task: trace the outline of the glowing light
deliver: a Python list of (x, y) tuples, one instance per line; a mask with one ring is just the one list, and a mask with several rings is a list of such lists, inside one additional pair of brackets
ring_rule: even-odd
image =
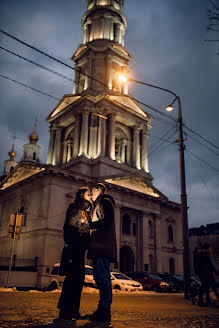
[(166, 107), (166, 111), (171, 112), (173, 110), (173, 106), (171, 105), (169, 105)]
[(118, 78), (120, 81), (125, 83), (126, 81), (127, 83), (127, 77), (124, 75), (119, 75)]

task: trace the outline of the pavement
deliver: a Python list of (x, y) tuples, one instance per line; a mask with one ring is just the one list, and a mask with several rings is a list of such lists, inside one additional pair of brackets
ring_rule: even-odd
[[(219, 302), (215, 300), (209, 307), (199, 307), (184, 299), (183, 294), (171, 293), (139, 292), (128, 292), (114, 291), (112, 309), (112, 323), (101, 323), (91, 322), (87, 319), (83, 320), (72, 321), (67, 323), (54, 323), (53, 320), (58, 317), (57, 303), (60, 295), (58, 291), (49, 292), (29, 291), (24, 292), (13, 290), (7, 290), (0, 289), (0, 328), (10, 328), (14, 327), (19, 328), (65, 328), (69, 327), (94, 328), (173, 328), (183, 327), (196, 328), (219, 328)], [(81, 305), (81, 315), (90, 314), (96, 309), (99, 297), (96, 290), (88, 289), (84, 289), (82, 294)]]

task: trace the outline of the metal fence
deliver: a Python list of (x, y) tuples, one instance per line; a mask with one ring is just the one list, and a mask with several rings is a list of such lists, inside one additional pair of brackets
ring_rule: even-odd
[[(37, 267), (38, 257), (36, 257), (33, 259), (19, 258), (15, 255), (14, 254), (12, 261), (12, 271), (33, 271), (33, 272), (37, 271)], [(9, 269), (10, 261), (10, 257), (0, 257), (0, 270), (7, 270)]]

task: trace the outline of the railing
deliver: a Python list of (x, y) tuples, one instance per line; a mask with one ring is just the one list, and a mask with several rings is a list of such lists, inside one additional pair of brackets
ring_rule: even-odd
[[(38, 257), (36, 257), (33, 259), (17, 258), (17, 256), (15, 255), (13, 256), (12, 265), (12, 271), (37, 271), (37, 267)], [(9, 268), (10, 261), (10, 257), (0, 257), (0, 270), (8, 270)]]

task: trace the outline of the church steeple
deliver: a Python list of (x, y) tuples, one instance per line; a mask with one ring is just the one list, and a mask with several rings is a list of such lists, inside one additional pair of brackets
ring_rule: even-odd
[(11, 158), (5, 161), (4, 162), (4, 176), (8, 175), (13, 169), (17, 164), (17, 161), (14, 160), (15, 156), (16, 158), (16, 153), (14, 149), (14, 145), (13, 143), (12, 148), (8, 154), (10, 157)]
[(30, 142), (29, 144), (26, 144), (22, 147), (24, 147), (24, 151), (22, 159), (22, 161), (40, 162), (39, 158), (40, 146), (36, 144), (39, 138), (37, 133), (36, 130), (36, 124), (35, 122), (33, 131), (28, 137), (28, 138)]
[[(82, 18), (82, 24), (84, 32), (84, 43), (79, 46), (72, 58), (75, 63), (76, 70), (73, 94), (79, 94), (88, 89), (99, 92), (109, 90), (107, 89), (118, 91), (127, 94), (128, 92), (128, 86), (126, 82), (122, 84), (118, 81), (117, 74), (125, 71), (125, 72), (129, 71), (128, 65), (131, 57), (124, 47), (124, 36), (127, 23), (123, 11), (123, 1), (118, 0), (91, 0), (87, 2), (87, 10)], [(89, 79), (89, 76), (93, 77), (96, 80)], [(102, 83), (99, 83), (94, 80), (100, 81)]]
[[(84, 32), (84, 41), (73, 54), (72, 59), (75, 63), (75, 77), (73, 94), (65, 95), (46, 120), (50, 123), (50, 138), (47, 161), (48, 164), (59, 165), (87, 174), (100, 176), (125, 170), (128, 166), (145, 174), (149, 174), (147, 147), (147, 134), (150, 128), (151, 118), (139, 104), (128, 93), (128, 82), (119, 81), (118, 75), (129, 72), (130, 55), (124, 47), (124, 37), (126, 26), (126, 19), (123, 13), (123, 0), (87, 0), (87, 10), (82, 18), (82, 25)], [(118, 169), (118, 163), (121, 168)]]

